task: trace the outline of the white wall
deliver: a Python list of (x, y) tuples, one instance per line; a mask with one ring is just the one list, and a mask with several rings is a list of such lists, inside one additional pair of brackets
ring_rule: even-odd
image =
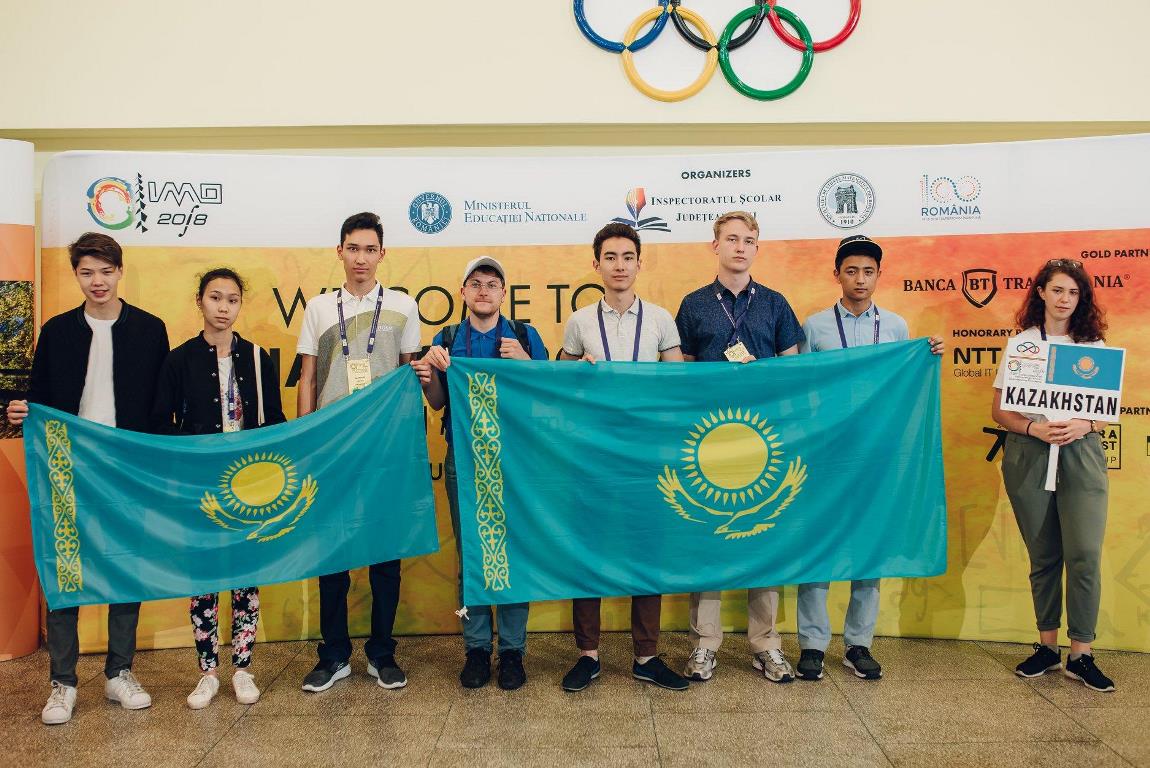
[[(593, 47), (577, 30), (570, 0), (492, 0), (482, 3), (381, 0), (203, 0), (194, 4), (124, 0), (86, 4), (71, 0), (0, 0), (0, 130), (270, 126), (590, 123), (761, 123), (1055, 121), (1150, 120), (1150, 90), (1145, 83), (1144, 32), (1150, 25), (1150, 1), (1120, 0), (1089, 4), (1067, 0), (1009, 0), (977, 4), (955, 0), (864, 0), (861, 24), (841, 48), (817, 55), (811, 77), (797, 93), (774, 104), (756, 102), (734, 93), (719, 73), (700, 95), (675, 105), (656, 102), (637, 92), (624, 78), (618, 57)], [(664, 86), (686, 83), (703, 57), (678, 40), (670, 27), (652, 50), (638, 54), (640, 70)], [(732, 59), (746, 79), (761, 87), (779, 84), (796, 60), (766, 30)], [(608, 37), (620, 37), (624, 24), (655, 0), (586, 0), (588, 14)], [(826, 37), (846, 15), (848, 0), (785, 0), (785, 5), (811, 21), (815, 37)], [(717, 28), (750, 0), (684, 0)], [(760, 67), (778, 65), (773, 76)]]

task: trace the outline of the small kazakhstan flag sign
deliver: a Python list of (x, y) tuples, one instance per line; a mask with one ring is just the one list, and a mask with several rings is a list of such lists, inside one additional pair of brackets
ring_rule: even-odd
[(946, 508), (940, 432), (939, 364), (926, 339), (775, 359), (741, 366), (724, 363), (551, 363), (455, 358), (448, 372), (461, 520), (465, 604), (478, 605), (582, 597), (676, 593), (865, 578), (935, 576), (946, 569)]
[(155, 436), (107, 427), (33, 403), (24, 432), (36, 567), (50, 608), (192, 596), (226, 589), (290, 581), (436, 551), (438, 547), (420, 388), (411, 370), (404, 366), (364, 389), (302, 419), (256, 430), (205, 436)]

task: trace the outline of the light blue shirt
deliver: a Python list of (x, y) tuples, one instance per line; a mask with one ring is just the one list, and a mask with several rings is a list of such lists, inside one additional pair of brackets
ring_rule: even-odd
[(908, 325), (902, 317), (888, 310), (879, 308), (872, 302), (871, 306), (858, 316), (854, 315), (838, 301), (833, 307), (814, 314), (807, 318), (803, 325), (805, 339), (799, 348), (802, 353), (832, 350), (843, 348), (834, 313), (839, 313), (848, 347), (864, 346), (874, 343), (876, 315), (879, 326), (879, 343), (907, 340), (909, 336)]

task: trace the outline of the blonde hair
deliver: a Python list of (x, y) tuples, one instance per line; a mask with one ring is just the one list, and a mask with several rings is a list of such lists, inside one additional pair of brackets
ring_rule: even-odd
[(738, 221), (743, 223), (750, 229), (756, 233), (760, 231), (759, 225), (753, 214), (745, 211), (733, 211), (723, 215), (714, 221), (713, 228), (714, 236), (715, 240), (719, 240), (720, 232), (722, 225), (731, 221)]

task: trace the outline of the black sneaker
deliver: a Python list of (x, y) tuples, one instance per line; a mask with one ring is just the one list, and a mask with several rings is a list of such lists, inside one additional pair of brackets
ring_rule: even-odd
[(577, 692), (586, 689), (594, 679), (599, 676), (601, 668), (599, 660), (588, 656), (581, 656), (574, 666), (563, 678), (562, 687), (567, 692)]
[(811, 681), (822, 679), (824, 675), (824, 652), (816, 649), (802, 649), (797, 668), (797, 675), (799, 679)]
[(636, 660), (633, 664), (632, 672), (633, 678), (650, 683), (665, 689), (679, 691), (685, 690), (690, 686), (687, 679), (675, 673), (663, 662), (661, 658), (657, 656), (640, 665)]
[(331, 662), (320, 661), (310, 673), (305, 677), (301, 687), (303, 691), (318, 692), (327, 690), (337, 681), (348, 677), (352, 671), (347, 661)]
[(368, 675), (377, 679), (378, 686), (388, 689), (394, 689), (401, 688), (407, 685), (407, 678), (396, 662), (393, 656), (384, 656), (369, 661), (368, 668)]
[(471, 689), (481, 688), (489, 682), (491, 675), (491, 664), (490, 651), (482, 648), (472, 648), (467, 650), (465, 664), (459, 676), (460, 681), (463, 687)]
[(868, 680), (876, 680), (882, 677), (881, 665), (871, 656), (868, 648), (861, 646), (851, 646), (846, 652), (843, 659), (843, 664), (852, 670), (857, 677)]
[(1098, 692), (1112, 692), (1116, 690), (1113, 681), (1100, 671), (1095, 664), (1094, 657), (1090, 654), (1082, 654), (1076, 659), (1068, 659), (1064, 671), (1066, 677), (1081, 681), (1087, 687)]
[(527, 678), (523, 665), (523, 652), (518, 650), (507, 650), (499, 652), (498, 686), (504, 690), (516, 690), (525, 684)]
[(1034, 653), (1024, 661), (1018, 664), (1015, 669), (1016, 675), (1026, 678), (1034, 678), (1054, 670), (1061, 668), (1060, 651), (1056, 651), (1045, 645), (1033, 643)]

